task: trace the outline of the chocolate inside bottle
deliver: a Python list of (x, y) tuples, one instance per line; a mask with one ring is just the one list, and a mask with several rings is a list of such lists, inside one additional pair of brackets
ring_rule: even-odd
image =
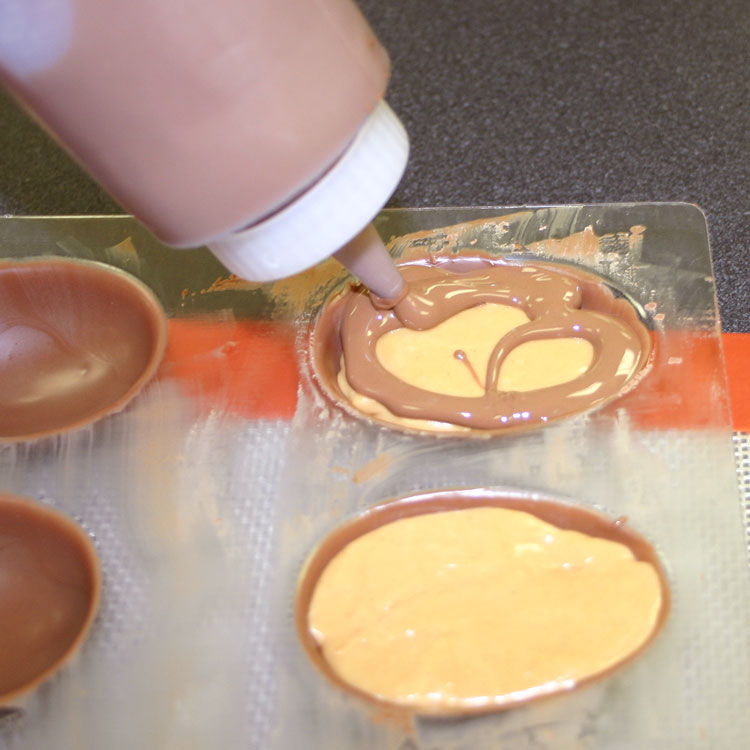
[[(475, 254), (424, 260), (399, 267), (409, 286), (409, 295), (388, 311), (363, 288), (355, 288), (333, 301), (320, 317), (314, 339), (314, 365), (328, 388), (341, 397), (335, 382), (342, 353), (349, 385), (357, 392), (381, 403), (396, 417), (437, 421), (480, 430), (500, 431), (537, 425), (602, 405), (635, 385), (643, 373), (652, 349), (649, 333), (631, 302), (615, 295), (601, 278), (573, 267), (534, 261), (514, 263)], [(379, 338), (403, 326), (419, 330), (430, 328), (467, 309), (487, 302), (517, 307), (530, 319), (497, 340), (486, 371), (478, 374), (485, 394), (480, 397), (460, 397), (430, 392), (404, 382), (383, 367), (374, 353)], [(523, 343), (556, 338), (588, 339), (594, 349), (593, 362), (585, 373), (567, 382), (525, 392), (498, 389), (500, 370), (509, 353)]]

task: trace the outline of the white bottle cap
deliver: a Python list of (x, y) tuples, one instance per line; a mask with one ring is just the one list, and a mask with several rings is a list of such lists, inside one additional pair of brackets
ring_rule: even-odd
[(340, 249), (369, 223), (386, 203), (398, 184), (405, 169), (409, 150), (408, 137), (400, 121), (385, 102), (380, 102), (358, 131), (354, 139), (335, 164), (312, 186), (289, 204), (268, 218), (248, 228), (209, 242), (208, 246), (230, 271), (243, 278), (253, 281), (270, 281), (290, 276), (311, 267)]

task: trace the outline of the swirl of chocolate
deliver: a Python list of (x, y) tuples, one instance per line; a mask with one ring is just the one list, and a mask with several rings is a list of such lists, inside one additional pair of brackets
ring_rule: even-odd
[[(365, 290), (353, 291), (345, 304), (341, 320), (341, 342), (348, 383), (360, 394), (376, 399), (398, 417), (446, 422), (478, 429), (497, 429), (542, 423), (603, 404), (625, 389), (646, 364), (651, 350), (650, 335), (627, 300), (617, 299), (599, 278), (549, 263), (515, 264), (493, 259), (460, 257), (443, 259), (437, 265), (409, 264), (400, 268), (409, 288), (409, 295), (388, 312), (373, 304)], [(479, 397), (450, 396), (424, 390), (404, 382), (383, 367), (376, 355), (376, 345), (381, 336), (404, 326), (419, 330), (429, 329), (464, 310), (487, 302), (518, 307), (531, 319), (502, 336), (493, 350), (482, 385), (485, 394)], [(585, 373), (567, 382), (530, 391), (501, 391), (498, 386), (501, 368), (509, 353), (525, 342), (556, 338), (584, 338), (593, 346), (593, 362)]]

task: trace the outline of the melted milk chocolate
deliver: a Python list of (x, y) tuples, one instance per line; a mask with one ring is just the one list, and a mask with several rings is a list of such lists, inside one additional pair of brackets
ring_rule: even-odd
[(0, 493), (0, 644), (0, 705), (5, 703), (41, 682), (71, 656), (82, 640), (95, 615), (99, 596), (100, 577), (98, 561), (93, 546), (83, 531), (64, 515), (26, 499)]
[[(307, 562), (297, 590), (295, 618), (298, 635), (310, 659), (334, 684), (381, 708), (386, 707), (394, 720), (413, 714), (435, 713), (446, 715), (464, 715), (503, 710), (557, 693), (566, 691), (608, 676), (642, 652), (662, 628), (670, 609), (670, 593), (665, 574), (655, 550), (644, 538), (629, 528), (622, 518), (613, 519), (596, 512), (567, 503), (548, 499), (534, 499), (487, 489), (470, 489), (434, 492), (408, 497), (374, 506), (352, 521), (341, 526), (326, 537)], [(451, 703), (438, 701), (419, 704), (397, 704), (349, 683), (330, 664), (318, 639), (319, 635), (311, 630), (309, 614), (318, 583), (329, 565), (348, 544), (383, 526), (420, 515), (477, 508), (500, 508), (524, 512), (560, 530), (578, 532), (594, 539), (616, 542), (629, 550), (635, 561), (651, 566), (658, 582), (660, 605), (651, 629), (641, 643), (604, 669), (575, 680), (561, 680), (532, 689), (504, 695), (487, 695), (480, 699)], [(451, 653), (461, 652), (462, 644), (448, 642), (443, 645)], [(394, 579), (394, 596), (403, 595), (402, 586)], [(497, 638), (503, 638), (503, 624), (497, 623)], [(342, 612), (346, 611), (351, 602), (341, 601)], [(617, 634), (612, 633), (613, 643), (619, 643)]]
[(85, 424), (124, 406), (156, 370), (166, 344), (166, 319), (158, 302), (147, 288), (128, 274), (101, 264), (55, 258), (29, 261), (5, 261), (0, 264), (0, 440), (23, 439), (51, 434)]
[[(395, 416), (410, 419), (430, 420), (479, 429), (503, 429), (537, 424), (598, 406), (624, 391), (647, 362), (651, 347), (648, 331), (639, 320), (634, 308), (625, 299), (617, 299), (596, 276), (562, 266), (533, 262), (514, 264), (490, 258), (459, 256), (399, 267), (409, 287), (409, 294), (390, 311), (384, 310), (381, 300), (372, 300), (365, 290), (353, 290), (341, 301), (340, 332), (347, 381), (356, 392), (382, 403)], [(480, 397), (459, 397), (430, 392), (406, 383), (386, 370), (376, 357), (376, 343), (381, 336), (403, 326), (419, 330), (428, 329), (462, 311), (486, 302), (520, 307), (531, 320), (509, 332), (497, 342), (485, 373), (479, 373), (485, 393)], [(553, 338), (584, 338), (594, 346), (594, 361), (585, 373), (566, 383), (524, 392), (498, 390), (500, 370), (509, 353), (522, 343)]]

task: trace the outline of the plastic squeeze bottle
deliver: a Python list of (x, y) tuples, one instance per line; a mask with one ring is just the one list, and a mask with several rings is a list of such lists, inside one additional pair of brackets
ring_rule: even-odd
[(71, 0), (0, 0), (0, 76), (9, 88), (111, 195), (165, 243), (180, 248), (207, 244), (229, 270), (249, 280), (266, 281), (292, 275), (339, 251), (339, 258), (381, 297), (396, 297), (404, 284), (370, 223), (400, 181), (409, 151), (405, 130), (383, 99), (390, 70), (387, 55), (352, 0)]

